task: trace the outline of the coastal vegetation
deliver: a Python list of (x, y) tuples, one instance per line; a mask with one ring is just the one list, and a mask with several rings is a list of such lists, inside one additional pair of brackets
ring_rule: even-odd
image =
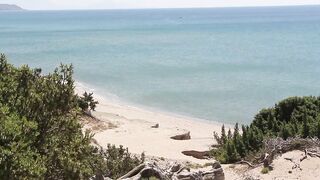
[(76, 96), (74, 91), (73, 68), (71, 65), (62, 65), (51, 73), (46, 75), (41, 74), (41, 69), (32, 69), (26, 65), (19, 67), (15, 67), (7, 62), (5, 55), (1, 54), (0, 59), (0, 179), (88, 179), (94, 176), (106, 176), (116, 178), (121, 176), (134, 167), (142, 162), (142, 160), (131, 155), (126, 148), (109, 145), (106, 150), (91, 144), (93, 135), (89, 131), (83, 132), (82, 127), (78, 120), (80, 116), (84, 115), (84, 111), (95, 109), (97, 103), (93, 98), (92, 94), (85, 93), (83, 97)]
[[(144, 160), (144, 155), (137, 157), (130, 154), (128, 149), (121, 146), (108, 145), (105, 150), (94, 142), (93, 134), (88, 131), (84, 131), (79, 121), (80, 118), (88, 115), (92, 117), (90, 112), (95, 110), (98, 103), (94, 98), (92, 93), (85, 92), (81, 97), (74, 93), (73, 67), (68, 65), (62, 65), (51, 73), (43, 75), (40, 69), (32, 69), (26, 65), (15, 67), (7, 61), (5, 55), (1, 54), (0, 59), (0, 179), (87, 179), (95, 177), (99, 179), (105, 177), (118, 178), (139, 167), (141, 171), (148, 171), (149, 166), (141, 164)], [(241, 126), (237, 123), (233, 129), (226, 130), (224, 125), (219, 136), (215, 131), (214, 136), (219, 146), (210, 152), (222, 163), (233, 163), (245, 160), (251, 167), (255, 162), (255, 158), (270, 153), (275, 144), (280, 144), (284, 149), (291, 150), (298, 147), (305, 149), (305, 154), (320, 157), (319, 153), (310, 152), (308, 148), (315, 144), (319, 147), (320, 141), (311, 138), (320, 138), (320, 97), (309, 96), (305, 97), (291, 97), (281, 101), (273, 107), (261, 110), (255, 117), (251, 124)], [(210, 174), (219, 177), (223, 171), (219, 164), (213, 171), (200, 174), (202, 176)], [(180, 135), (175, 139), (190, 139), (190, 132)], [(267, 173), (272, 169), (266, 166), (261, 173)], [(171, 172), (170, 176), (182, 175), (176, 172)], [(188, 172), (190, 176), (195, 174)], [(153, 165), (149, 165), (156, 169)]]
[[(256, 157), (265, 151), (267, 142), (273, 139), (279, 138), (286, 140), (290, 138), (314, 138), (312, 137), (320, 138), (320, 97), (308, 96), (304, 97), (291, 97), (278, 102), (274, 107), (263, 109), (255, 116), (253, 122), (249, 125), (241, 125), (241, 131), (237, 122), (232, 132), (229, 128), (227, 134), (224, 125), (222, 127), (220, 136), (217, 132), (214, 132), (214, 136), (218, 144), (218, 148), (212, 150), (211, 152), (217, 159), (223, 163), (234, 163), (243, 160), (253, 161), (255, 156)], [(296, 141), (291, 141), (294, 143), (301, 142), (301, 139), (297, 139)], [(297, 144), (293, 144), (293, 146), (297, 146)]]

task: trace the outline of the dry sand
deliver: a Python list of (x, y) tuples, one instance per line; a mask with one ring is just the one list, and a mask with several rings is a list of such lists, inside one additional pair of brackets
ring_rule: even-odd
[[(281, 156), (279, 156), (275, 159), (271, 165), (274, 168), (266, 174), (262, 174), (261, 171), (263, 167), (262, 166), (252, 169), (248, 169), (247, 165), (224, 165), (224, 171), (226, 175), (226, 179), (237, 180), (247, 179), (272, 180), (320, 180), (320, 158), (307, 156), (308, 157), (300, 163), (300, 159), (304, 156), (304, 152), (296, 150), (297, 151), (293, 151), (285, 153)], [(300, 165), (300, 168), (293, 168), (294, 164), (290, 161), (289, 161), (284, 158), (292, 158), (294, 162)]]
[[(202, 163), (207, 161), (183, 155), (181, 152), (187, 150), (208, 151), (211, 145), (215, 143), (213, 136), (214, 131), (220, 132), (222, 124), (201, 120), (196, 120), (186, 117), (159, 112), (152, 111), (115, 102), (95, 94), (94, 97), (99, 101), (99, 105), (93, 115), (100, 120), (116, 125), (117, 127), (96, 132), (94, 137), (100, 145), (104, 147), (108, 144), (122, 145), (129, 148), (129, 151), (133, 153), (140, 154), (143, 152), (148, 156), (164, 157), (168, 159), (185, 160), (197, 163)], [(170, 137), (176, 135), (184, 133), (189, 131), (191, 134), (191, 140), (182, 140), (182, 141), (170, 139)], [(85, 91), (89, 91), (91, 90), (77, 83), (76, 88), (77, 93), (81, 94)], [(159, 128), (151, 128), (154, 124), (159, 124)]]

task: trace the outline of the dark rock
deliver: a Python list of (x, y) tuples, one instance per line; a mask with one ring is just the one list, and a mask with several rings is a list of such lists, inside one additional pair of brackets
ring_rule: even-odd
[(190, 132), (188, 132), (180, 135), (172, 136), (171, 139), (178, 140), (187, 140), (191, 139)]
[(199, 151), (192, 150), (188, 151), (183, 151), (182, 153), (187, 156), (191, 156), (198, 159), (208, 159), (209, 157), (209, 151)]
[(159, 124), (158, 123), (152, 126), (150, 127), (153, 128), (159, 128)]

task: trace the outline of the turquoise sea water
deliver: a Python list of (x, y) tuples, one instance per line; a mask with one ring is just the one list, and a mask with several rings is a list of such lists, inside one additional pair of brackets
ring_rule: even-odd
[(74, 63), (76, 79), (93, 87), (97, 93), (107, 96), (111, 94), (123, 101), (142, 106), (147, 106), (164, 111), (210, 120), (231, 123), (239, 122), (248, 123), (259, 109), (272, 106), (276, 101), (289, 96), (300, 95), (320, 95), (320, 6), (303, 6), (297, 7), (191, 9), (133, 10), (67, 11), (46, 11), (0, 12), (0, 52), (6, 53), (15, 65), (28, 64), (34, 67), (42, 67), (46, 73), (61, 63)]

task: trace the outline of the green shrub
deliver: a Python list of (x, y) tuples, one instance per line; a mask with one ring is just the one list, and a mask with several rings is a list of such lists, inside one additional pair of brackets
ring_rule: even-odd
[(94, 100), (93, 95), (93, 93), (89, 93), (85, 92), (82, 97), (78, 97), (78, 104), (82, 111), (86, 112), (86, 111), (90, 110), (95, 111), (96, 106), (98, 103), (98, 102)]
[(265, 174), (269, 173), (270, 169), (267, 167), (263, 167), (261, 171), (262, 174)]
[(233, 134), (229, 129), (227, 137), (225, 134), (224, 126), (222, 126), (220, 137), (218, 133), (214, 132), (214, 137), (220, 146), (211, 152), (213, 156), (222, 163), (232, 163), (243, 159), (247, 159), (260, 151), (263, 147), (263, 141), (269, 138), (278, 137), (285, 139), (298, 136), (306, 138), (307, 137), (320, 137), (320, 97), (309, 96), (307, 97), (291, 97), (281, 101), (272, 108), (263, 109), (255, 116), (253, 121), (250, 125), (242, 126), (242, 134), (240, 134), (238, 125), (236, 123)]
[[(118, 177), (128, 171), (136, 164), (140, 163), (140, 160), (135, 158), (130, 155), (127, 149), (110, 147), (106, 150), (102, 151), (90, 145), (92, 135), (90, 132), (82, 133), (81, 125), (78, 121), (79, 117), (79, 106), (78, 97), (74, 93), (73, 66), (62, 65), (54, 70), (54, 72), (47, 75), (42, 75), (40, 69), (31, 69), (25, 65), (17, 68), (8, 63), (5, 56), (1, 53), (0, 58), (0, 179), (88, 179), (97, 174), (103, 175), (110, 174), (114, 177)], [(82, 98), (87, 104), (93, 111), (97, 103), (93, 99), (91, 93)]]

